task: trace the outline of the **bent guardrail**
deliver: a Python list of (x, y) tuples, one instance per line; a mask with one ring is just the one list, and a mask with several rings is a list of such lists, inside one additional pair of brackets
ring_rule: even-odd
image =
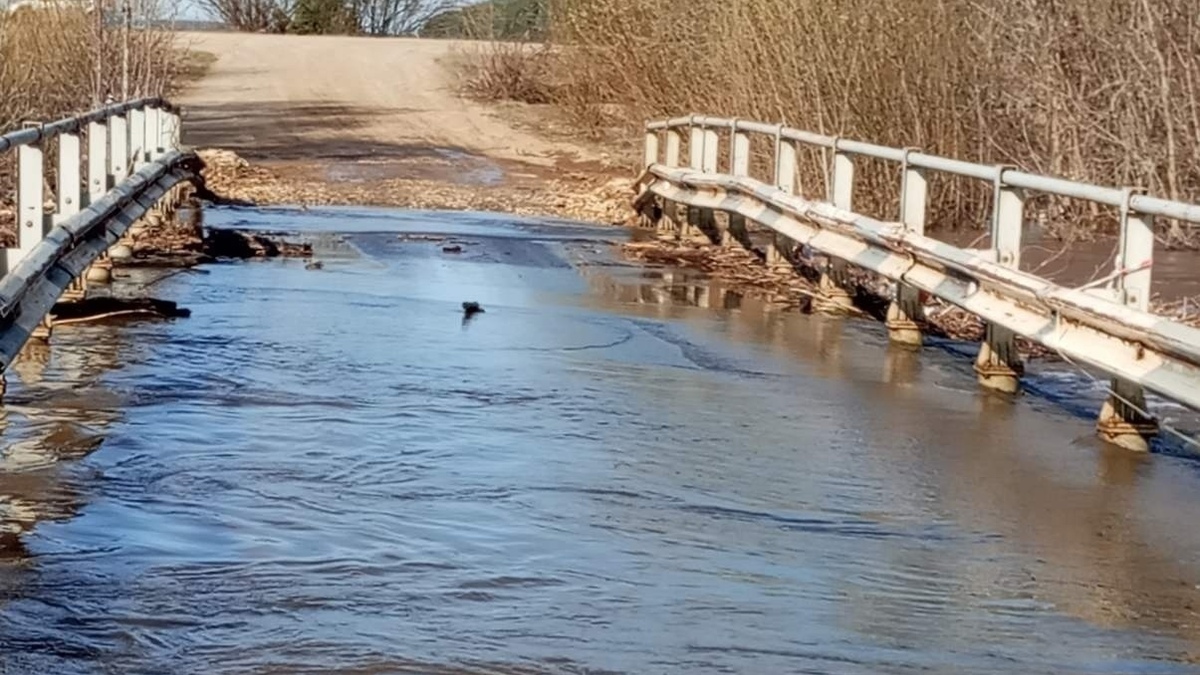
[[(160, 98), (146, 98), (117, 104), (47, 124), (34, 124), (0, 136), (0, 154), (14, 149), (17, 154), (15, 217), (17, 242), (0, 259), (0, 394), (3, 390), (3, 374), (29, 338), (43, 331), (43, 337), (49, 338), (45, 315), (66, 291), (82, 298), (84, 273), (137, 221), (167, 195), (176, 195), (175, 187), (199, 173), (199, 158), (180, 149), (180, 125), (177, 107)], [(45, 203), (45, 150), (52, 139), (57, 147), (55, 205), (47, 210)]]
[[(645, 166), (635, 207), (644, 211), (653, 198), (690, 206), (688, 220), (679, 224), (681, 235), (714, 210), (731, 215), (720, 240), (731, 243), (728, 233), (743, 219), (762, 224), (783, 240), (771, 245), (767, 261), (779, 260), (778, 245), (802, 244), (830, 259), (820, 283), (832, 306), (849, 302), (849, 294), (840, 286), (848, 263), (898, 283), (887, 323), (890, 337), (897, 342), (921, 344), (920, 332), (912, 318), (922, 311), (917, 294), (923, 291), (984, 318), (988, 330), (974, 367), (983, 386), (1010, 392), (1017, 392), (1023, 368), (1014, 340), (1019, 335), (1041, 344), (1072, 361), (1100, 369), (1113, 377), (1109, 399), (1101, 413), (1098, 430), (1108, 441), (1142, 450), (1158, 428), (1145, 407), (1145, 388), (1200, 410), (1200, 331), (1148, 312), (1153, 251), (1153, 220), (1157, 215), (1200, 224), (1200, 206), (1150, 197), (1132, 189), (1107, 188), (1021, 172), (1007, 166), (991, 167), (921, 153), (830, 137), (780, 126), (696, 115), (646, 124)], [(1106, 288), (1070, 289), (1018, 270), (1025, 202), (1030, 191), (1094, 201), (1120, 208), (1120, 244)], [(995, 189), (989, 249), (964, 250), (925, 236), (927, 170), (991, 181)], [(900, 220), (888, 223), (851, 211), (855, 155), (898, 162), (902, 169)], [(797, 149), (805, 144), (824, 148), (831, 152), (825, 202), (797, 195)], [(750, 177), (750, 138), (752, 133), (767, 134), (773, 142), (774, 186)], [(685, 131), (690, 166), (679, 168)], [(723, 150), (728, 159), (727, 174), (717, 168)], [(722, 129), (730, 145), (721, 148)]]

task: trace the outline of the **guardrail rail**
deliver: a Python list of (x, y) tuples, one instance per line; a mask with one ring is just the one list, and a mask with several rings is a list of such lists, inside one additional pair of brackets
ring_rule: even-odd
[[(34, 123), (0, 136), (0, 154), (16, 151), (15, 245), (0, 254), (0, 394), (4, 388), (3, 374), (29, 338), (49, 339), (50, 323), (47, 314), (59, 299), (80, 299), (86, 292), (87, 276), (107, 276), (107, 252), (136, 222), (162, 201), (178, 202), (180, 184), (193, 179), (200, 166), (195, 153), (181, 149), (179, 110), (162, 98), (140, 98), (46, 124)], [(46, 151), (56, 146), (54, 204), (46, 208)]]
[[(708, 116), (693, 115), (645, 124), (644, 167), (634, 205), (644, 216), (672, 212), (657, 203), (687, 205), (689, 215), (676, 224), (682, 237), (701, 224), (720, 228), (719, 241), (727, 245), (737, 239), (729, 234), (749, 221), (772, 230), (776, 238), (767, 250), (768, 263), (779, 264), (782, 248), (803, 245), (828, 259), (819, 282), (826, 308), (848, 305), (851, 297), (842, 286), (848, 264), (896, 282), (896, 292), (886, 320), (890, 339), (917, 347), (923, 341), (914, 318), (922, 311), (918, 294), (923, 291), (979, 316), (988, 326), (974, 367), (982, 386), (1015, 394), (1024, 368), (1014, 340), (1019, 335), (1050, 348), (1069, 361), (1097, 368), (1113, 377), (1096, 429), (1105, 440), (1131, 449), (1146, 450), (1159, 426), (1146, 407), (1146, 389), (1200, 410), (1200, 330), (1149, 313), (1155, 217), (1200, 223), (1200, 205), (1158, 199), (1131, 188), (1109, 188), (1028, 173), (1008, 166), (990, 166), (803, 131), (785, 126)], [(1034, 192), (1096, 202), (1119, 209), (1120, 239), (1113, 270), (1101, 287), (1067, 288), (1019, 269), (1026, 202)], [(993, 187), (990, 249), (961, 249), (925, 236), (928, 176), (929, 171), (985, 181)], [(852, 201), (856, 157), (898, 163), (901, 176), (899, 220), (884, 221), (854, 212)], [(799, 150), (819, 147), (827, 157), (824, 200), (802, 195), (797, 179)], [(769, 184), (751, 177), (751, 135), (766, 136), (772, 147), (773, 181)], [(711, 214), (720, 211), (730, 216), (721, 229)], [(680, 164), (686, 138), (688, 164)], [(718, 165), (723, 156), (728, 164), (723, 172)]]

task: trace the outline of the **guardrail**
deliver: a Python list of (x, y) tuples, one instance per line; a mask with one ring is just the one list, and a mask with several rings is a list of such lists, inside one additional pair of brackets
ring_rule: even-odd
[[(13, 150), (17, 153), (16, 198), (16, 246), (6, 249), (0, 259), (0, 371), (5, 371), (30, 336), (50, 337), (45, 315), (67, 290), (73, 299), (84, 296), (84, 273), (141, 218), (164, 197), (179, 198), (173, 188), (195, 176), (200, 166), (196, 154), (180, 150), (180, 121), (177, 108), (161, 98), (146, 98), (125, 102), (47, 124), (29, 124), (24, 128), (0, 136), (0, 154)], [(47, 210), (45, 203), (45, 152), (52, 139), (57, 147), (55, 205)], [(0, 374), (0, 394), (4, 390)]]
[[(1145, 388), (1200, 410), (1200, 331), (1149, 313), (1155, 216), (1200, 223), (1200, 206), (1160, 199), (1130, 188), (1108, 188), (1021, 172), (1009, 166), (988, 166), (817, 134), (778, 125), (695, 115), (646, 124), (644, 165), (635, 207), (648, 215), (654, 198), (690, 206), (687, 220), (678, 224), (681, 236), (702, 223), (720, 229), (720, 242), (731, 243), (729, 233), (750, 220), (771, 229), (778, 237), (768, 250), (768, 262), (779, 263), (781, 245), (801, 244), (829, 258), (820, 283), (828, 308), (850, 303), (844, 284), (847, 263), (898, 283), (886, 325), (893, 341), (919, 346), (919, 292), (923, 291), (980, 316), (988, 327), (975, 366), (981, 385), (1014, 394), (1024, 368), (1014, 341), (1018, 334), (1045, 346), (1072, 361), (1092, 366), (1113, 376), (1109, 399), (1101, 412), (1097, 430), (1110, 442), (1144, 451), (1158, 426), (1145, 407)], [(1120, 214), (1120, 243), (1106, 287), (1071, 289), (1019, 270), (1025, 203), (1031, 191), (1117, 206)], [(990, 249), (962, 249), (924, 236), (928, 170), (991, 182), (994, 190)], [(901, 169), (900, 219), (889, 223), (851, 211), (856, 156), (897, 162)], [(824, 202), (797, 195), (797, 152), (803, 146), (823, 147), (829, 155)], [(750, 177), (750, 134), (766, 134), (773, 144), (773, 186)], [(730, 215), (723, 230), (710, 215), (717, 210)], [(688, 167), (679, 167), (685, 132), (689, 154)], [(724, 153), (729, 170), (722, 173), (717, 165)]]

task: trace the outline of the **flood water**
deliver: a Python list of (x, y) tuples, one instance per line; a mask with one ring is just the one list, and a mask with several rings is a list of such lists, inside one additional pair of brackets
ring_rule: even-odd
[[(1200, 471), (1195, 460), (1169, 453), (1134, 456), (1096, 443), (1088, 413), (1099, 398), (1089, 380), (1067, 370), (1033, 369), (1034, 394), (1010, 402), (979, 392), (966, 357), (936, 346), (917, 354), (889, 349), (879, 326), (765, 310), (753, 300), (679, 272), (616, 266), (608, 254), (615, 231), (513, 223), (499, 217), (340, 210), (300, 212), (234, 210), (208, 213), (208, 223), (314, 232), (324, 270), (308, 271), (298, 259), (214, 265), (159, 281), (151, 290), (194, 311), (187, 320), (57, 328), (51, 352), (31, 353), (18, 365), (0, 418), (6, 445), (0, 491), (6, 535), (0, 547), (0, 672), (28, 673), (1200, 673)], [(434, 239), (397, 237), (401, 232), (452, 234), (464, 252), (448, 255)], [(463, 323), (462, 301), (479, 301), (486, 311)]]

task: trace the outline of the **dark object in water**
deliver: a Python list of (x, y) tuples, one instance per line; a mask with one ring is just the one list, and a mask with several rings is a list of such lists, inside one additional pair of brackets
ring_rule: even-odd
[(462, 246), (456, 245), (447, 245), (442, 247), (442, 251), (446, 253), (462, 253)]
[(178, 307), (175, 302), (150, 298), (140, 298), (124, 299), (101, 296), (73, 302), (61, 302), (54, 305), (50, 312), (55, 324), (64, 324), (97, 321), (118, 318), (144, 317), (163, 318), (179, 318), (191, 316), (190, 310)]
[(473, 302), (463, 301), (462, 306), (465, 315), (469, 317), (475, 314), (484, 312), (483, 308), (479, 304), (478, 302)]
[(204, 239), (204, 253), (214, 258), (234, 258), (238, 259), (282, 257), (311, 257), (312, 253), (311, 243), (298, 244), (284, 241), (281, 236), (222, 229), (211, 229)]
[(305, 266), (305, 270), (319, 270), (323, 268), (323, 262), (319, 261), (309, 261)]

